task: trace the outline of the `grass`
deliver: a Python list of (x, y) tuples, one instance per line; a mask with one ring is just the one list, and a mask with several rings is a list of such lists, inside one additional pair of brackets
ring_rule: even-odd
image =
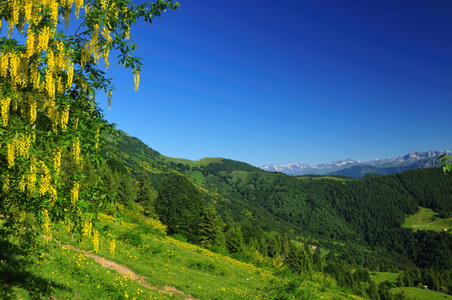
[(344, 178), (332, 176), (316, 176), (302, 175), (304, 176), (300, 176), (294, 177), (300, 180), (328, 180), (345, 182), (348, 181), (354, 181), (359, 179), (348, 177), (350, 178)]
[(445, 228), (452, 231), (452, 218), (448, 219), (444, 219), (438, 218), (436, 213), (432, 210), (427, 208), (420, 207), (419, 212), (413, 215), (407, 217), (402, 227), (408, 228), (412, 228), (414, 230), (426, 230), (443, 231)]
[[(437, 292), (432, 290), (417, 288), (419, 287), (395, 287), (390, 290), (393, 294), (402, 292), (411, 299), (416, 300), (427, 300), (452, 299), (452, 296), (442, 293)], [(374, 280), (377, 286), (382, 282), (388, 281), (394, 283), (395, 283), (399, 275), (398, 273), (384, 272), (371, 272), (371, 279)]]
[(217, 158), (213, 157), (203, 158), (195, 161), (186, 159), (178, 158), (174, 158), (166, 156), (163, 156), (166, 161), (170, 162), (187, 164), (191, 166), (192, 167), (198, 167), (202, 165), (206, 165), (213, 162), (219, 162), (223, 160), (223, 158)]
[(440, 293), (435, 291), (418, 288), (412, 287), (404, 287), (402, 288), (394, 288), (390, 290), (393, 292), (398, 293), (402, 291), (406, 294), (405, 295), (409, 297), (409, 299), (422, 300), (437, 300), (452, 299), (452, 296), (442, 293)]
[(191, 171), (188, 171), (184, 174), (186, 175), (190, 178), (196, 181), (196, 182), (203, 183), (205, 182), (205, 176), (201, 173), (203, 172), (198, 171), (194, 171), (190, 170)]
[(394, 283), (395, 283), (399, 275), (398, 273), (384, 272), (371, 272), (371, 279), (374, 280), (377, 285), (378, 285), (383, 282), (388, 281)]
[[(161, 230), (165, 228), (157, 221), (141, 216), (127, 215), (128, 222), (119, 222), (109, 215), (100, 214), (97, 226), (100, 232), (98, 255), (105, 259), (105, 263), (110, 260), (124, 266), (139, 275), (140, 280), (133, 280), (94, 261), (89, 255), (78, 252), (64, 245), (68, 244), (94, 253), (92, 241), (88, 238), (81, 241), (68, 234), (62, 224), (56, 225), (53, 231), (54, 240), (46, 242), (42, 239), (41, 246), (37, 251), (26, 257), (12, 251), (5, 251), (0, 257), (0, 298), (14, 299), (186, 299), (190, 295), (196, 299), (273, 299), (293, 288), (293, 276), (280, 276), (288, 273), (278, 262), (251, 252), (245, 255), (249, 263), (237, 260), (166, 236)], [(330, 279), (317, 273), (312, 279), (297, 279), (295, 292), (299, 299), (361, 299), (356, 296), (347, 294)], [(154, 289), (144, 287), (140, 284), (141, 280), (146, 281)], [(111, 243), (114, 239), (116, 248), (112, 252)], [(6, 252), (11, 256), (4, 256)]]

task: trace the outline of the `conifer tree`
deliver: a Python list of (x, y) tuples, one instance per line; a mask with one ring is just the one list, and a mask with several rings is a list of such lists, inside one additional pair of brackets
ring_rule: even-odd
[(306, 252), (304, 247), (300, 247), (290, 242), (287, 254), (286, 253), (285, 261), (289, 268), (295, 273), (301, 275), (308, 276), (312, 276), (313, 271), (312, 270), (312, 262)]
[(204, 207), (205, 206), (203, 194), (184, 176), (180, 175), (174, 175), (164, 182), (158, 191), (158, 196), (155, 202), (155, 209), (162, 222), (168, 226), (168, 234), (183, 234), (190, 242), (198, 242), (199, 236), (199, 224)]
[(323, 260), (320, 254), (320, 249), (321, 248), (317, 247), (312, 256), (312, 259), (315, 270), (319, 272), (323, 272)]
[(268, 256), (274, 258), (274, 257), (278, 257), (281, 253), (281, 240), (279, 236), (275, 237), (276, 236), (271, 236), (267, 237), (267, 252)]
[(141, 177), (139, 183), (138, 181), (137, 194), (137, 202), (142, 204), (148, 211), (150, 214), (154, 214), (154, 203), (157, 197), (158, 197), (158, 193), (152, 186), (149, 177), (145, 172)]
[(201, 221), (199, 225), (199, 237), (200, 243), (203, 247), (207, 248), (211, 246), (225, 247), (225, 242), (223, 233), (223, 229), (224, 225), (213, 206), (207, 206), (204, 210), (201, 217)]
[(367, 293), (370, 299), (375, 300), (379, 300), (380, 298), (378, 291), (378, 288), (375, 282), (376, 281), (371, 280), (367, 289)]
[(236, 224), (235, 224), (227, 231), (226, 240), (226, 244), (227, 250), (231, 253), (238, 253), (243, 251), (244, 245), (244, 241), (242, 233), (240, 227)]

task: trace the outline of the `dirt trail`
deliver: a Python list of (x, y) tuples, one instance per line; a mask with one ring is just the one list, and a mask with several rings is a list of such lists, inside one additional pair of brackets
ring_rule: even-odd
[(110, 260), (108, 260), (98, 255), (85, 251), (73, 246), (68, 244), (63, 245), (69, 248), (82, 253), (88, 257), (92, 259), (98, 263), (103, 267), (108, 269), (113, 270), (135, 281), (144, 287), (150, 289), (157, 291), (164, 294), (179, 294), (187, 300), (195, 300), (192, 295), (188, 295), (174, 287), (170, 286), (166, 286), (159, 288), (149, 285), (146, 281), (146, 277), (138, 274), (134, 272), (127, 267)]

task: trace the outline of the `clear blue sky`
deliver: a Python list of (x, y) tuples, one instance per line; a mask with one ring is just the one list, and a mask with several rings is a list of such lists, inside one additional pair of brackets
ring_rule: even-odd
[(99, 98), (108, 120), (164, 155), (195, 160), (205, 157), (222, 157), (246, 162), (253, 165), (299, 163), (319, 163), (348, 158), (366, 161), (371, 159), (395, 157), (412, 151), (451, 150), (452, 84), (452, 1), (448, 0), (376, 0), (356, 1), (318, 0), (258, 1), (180, 0), (181, 8), (177, 11), (168, 11), (152, 25), (140, 24), (132, 29), (131, 36), (139, 45), (137, 55), (143, 58), (144, 65), (139, 92), (133, 92), (133, 75), (120, 67), (109, 70), (116, 84), (111, 111), (107, 111), (103, 95)]

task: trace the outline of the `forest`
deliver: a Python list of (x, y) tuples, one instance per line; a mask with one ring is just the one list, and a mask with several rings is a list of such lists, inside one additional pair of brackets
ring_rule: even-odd
[[(114, 200), (124, 204), (140, 203), (146, 208), (148, 213), (157, 216), (168, 228), (169, 234), (212, 249), (223, 249), (233, 254), (245, 253), (244, 248), (254, 249), (271, 258), (289, 253), (291, 247), (289, 241), (299, 241), (315, 269), (330, 273), (342, 284), (360, 290), (359, 279), (351, 279), (352, 270), (382, 271), (397, 270), (401, 273), (400, 286), (417, 286), (421, 283), (429, 286), (433, 289), (452, 292), (451, 270), (452, 266), (452, 237), (449, 232), (417, 231), (402, 227), (407, 216), (415, 214), (421, 207), (433, 209), (438, 218), (449, 218), (452, 212), (452, 179), (439, 168), (418, 169), (390, 175), (358, 179), (341, 176), (290, 176), (280, 173), (270, 173), (245, 163), (226, 159), (219, 159), (203, 162), (177, 161), (163, 156), (145, 145), (141, 141), (118, 131), (116, 138), (107, 137), (107, 146), (103, 153), (106, 157), (104, 180)], [(322, 257), (309, 249), (308, 244), (329, 251), (327, 256)], [(294, 270), (310, 272), (310, 268), (293, 266)]]

